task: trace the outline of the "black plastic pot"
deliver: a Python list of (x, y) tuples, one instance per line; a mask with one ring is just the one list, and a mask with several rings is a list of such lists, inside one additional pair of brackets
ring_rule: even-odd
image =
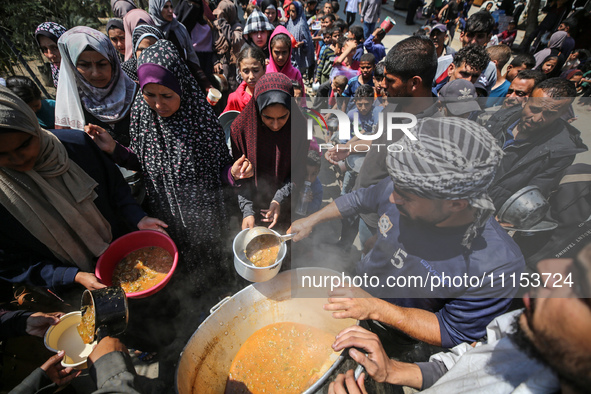
[(94, 305), (95, 313), (95, 336), (98, 342), (106, 336), (116, 336), (122, 334), (126, 330), (128, 322), (128, 304), (126, 295), (121, 287), (107, 287), (96, 290), (85, 290), (82, 296), (82, 305), (81, 309), (83, 312), (87, 306)]

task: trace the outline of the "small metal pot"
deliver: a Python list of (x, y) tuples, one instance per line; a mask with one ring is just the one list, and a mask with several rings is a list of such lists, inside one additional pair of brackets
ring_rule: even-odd
[[(282, 243), (275, 263), (267, 267), (255, 267), (247, 258), (245, 252), (245, 238), (249, 231), (249, 229), (244, 229), (236, 236), (233, 243), (234, 261), (234, 266), (238, 274), (248, 281), (255, 282), (264, 282), (276, 276), (280, 269), (287, 252), (287, 247), (285, 243)], [(269, 230), (278, 237), (281, 236), (273, 230)]]
[(526, 186), (518, 191), (507, 200), (502, 206), (498, 212), (498, 218), (503, 223), (509, 223), (520, 229), (527, 229), (532, 227), (539, 223), (544, 218), (550, 207), (548, 202), (544, 197), (540, 189), (536, 186)]
[(106, 336), (116, 336), (121, 334), (126, 330), (128, 322), (128, 302), (125, 293), (121, 287), (107, 287), (96, 290), (85, 290), (82, 296), (82, 304), (81, 309), (83, 313), (86, 308), (92, 305), (95, 311), (95, 338), (99, 341)]

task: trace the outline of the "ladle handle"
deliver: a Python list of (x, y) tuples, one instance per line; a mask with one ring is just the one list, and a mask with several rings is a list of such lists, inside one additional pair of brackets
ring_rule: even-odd
[(296, 233), (290, 233), (292, 234), (288, 234), (279, 236), (280, 241), (283, 242), (290, 240), (298, 234)]

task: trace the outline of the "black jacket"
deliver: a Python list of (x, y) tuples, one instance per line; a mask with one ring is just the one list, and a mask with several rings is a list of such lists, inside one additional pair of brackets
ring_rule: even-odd
[[(489, 193), (497, 210), (501, 207), (506, 200), (523, 187), (530, 185), (538, 186), (546, 198), (556, 188), (565, 169), (573, 163), (576, 154), (587, 151), (587, 146), (583, 144), (578, 130), (559, 118), (551, 124), (539, 129), (534, 136), (509, 146), (504, 149), (505, 154), (498, 169), (493, 182), (489, 189)], [(485, 126), (495, 138), (499, 146), (503, 147), (506, 140), (506, 130), (521, 117), (521, 106), (500, 110), (489, 119)]]

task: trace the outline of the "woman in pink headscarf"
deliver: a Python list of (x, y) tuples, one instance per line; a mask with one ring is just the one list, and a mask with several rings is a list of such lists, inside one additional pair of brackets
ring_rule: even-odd
[(148, 24), (146, 25), (156, 26), (153, 20), (147, 12), (141, 9), (133, 9), (127, 13), (123, 19), (123, 22), (125, 34), (125, 61), (126, 61), (133, 57), (133, 32), (136, 27), (142, 24)]

